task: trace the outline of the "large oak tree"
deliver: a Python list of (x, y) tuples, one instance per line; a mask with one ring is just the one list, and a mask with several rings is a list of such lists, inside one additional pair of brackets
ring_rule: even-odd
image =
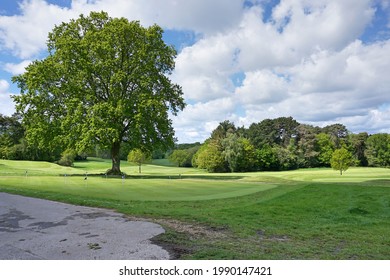
[(18, 112), (22, 114), (28, 141), (33, 144), (49, 149), (59, 145), (75, 148), (79, 151), (83, 151), (96, 144), (111, 148), (112, 160), (112, 168), (109, 172), (113, 174), (121, 174), (119, 153), (122, 142), (129, 142), (131, 149), (139, 148), (145, 150), (160, 148), (164, 149), (172, 145), (174, 140), (174, 131), (168, 115), (170, 111), (174, 115), (185, 107), (181, 86), (171, 82), (169, 76), (174, 69), (176, 53), (174, 48), (165, 44), (162, 38), (163, 30), (156, 25), (146, 28), (136, 21), (129, 21), (124, 18), (111, 18), (104, 12), (93, 12), (88, 16), (81, 15), (78, 19), (56, 26), (48, 36), (48, 57), (35, 61), (28, 66), (25, 73), (13, 78), (21, 90), (21, 94), (14, 96)]

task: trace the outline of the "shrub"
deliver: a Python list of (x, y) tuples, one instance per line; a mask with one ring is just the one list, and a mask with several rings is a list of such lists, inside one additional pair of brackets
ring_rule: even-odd
[(66, 166), (73, 166), (73, 163), (77, 155), (75, 151), (72, 149), (67, 149), (61, 154), (61, 158), (58, 162), (59, 165)]

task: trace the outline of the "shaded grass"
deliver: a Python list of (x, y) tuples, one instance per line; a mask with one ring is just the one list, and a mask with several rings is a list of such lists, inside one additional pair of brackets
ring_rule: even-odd
[[(167, 228), (167, 234), (161, 235), (158, 239), (160, 243), (167, 244), (179, 252), (177, 256), (187, 259), (390, 259), (390, 206), (389, 169), (351, 168), (345, 175), (341, 176), (329, 169), (300, 170), (288, 172), (274, 172), (235, 174), (205, 174), (198, 170), (188, 170), (189, 179), (177, 180), (149, 179), (129, 179), (129, 187), (122, 186), (122, 180), (118, 179), (88, 178), (88, 186), (79, 185), (81, 177), (67, 178), (76, 182), (59, 188), (60, 183), (52, 180), (64, 180), (50, 172), (51, 176), (39, 176), (32, 178), (7, 177), (0, 175), (0, 191), (9, 192), (67, 202), (80, 205), (110, 208), (135, 217), (142, 217), (157, 221)], [(153, 172), (144, 174), (164, 176), (179, 171), (186, 175), (185, 170), (168, 167), (161, 169), (149, 167)], [(193, 232), (179, 227), (172, 226), (172, 220), (191, 225), (201, 227), (202, 231)], [(28, 186), (28, 179), (38, 179), (32, 186)], [(98, 163), (92, 163), (97, 171), (100, 167)], [(1, 163), (0, 174), (7, 163)], [(85, 168), (89, 171), (93, 168), (86, 163)], [(245, 187), (252, 193), (245, 195)], [(164, 186), (168, 181), (172, 185), (168, 187)], [(218, 180), (213, 180), (213, 176), (217, 176)]]

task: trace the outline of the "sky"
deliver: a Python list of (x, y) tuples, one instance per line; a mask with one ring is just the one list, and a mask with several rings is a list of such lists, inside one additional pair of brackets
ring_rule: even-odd
[(0, 0), (0, 114), (11, 115), (15, 110), (10, 95), (19, 94), (19, 89), (11, 82), (11, 77), (22, 73), (31, 61), (45, 57), (47, 35), (55, 25), (94, 11), (107, 11), (111, 17), (125, 17), (131, 20), (139, 20), (144, 27), (157, 23), (165, 30), (164, 39), (167, 44), (174, 45), (178, 52), (175, 69), (171, 77), (172, 81), (182, 86), (187, 107), (176, 116), (172, 116), (173, 124), (179, 143), (203, 142), (222, 121), (229, 120), (240, 126), (247, 127), (264, 119), (290, 116), (302, 123), (323, 127), (330, 124), (343, 123), (351, 132), (390, 133), (390, 0), (180, 0)]

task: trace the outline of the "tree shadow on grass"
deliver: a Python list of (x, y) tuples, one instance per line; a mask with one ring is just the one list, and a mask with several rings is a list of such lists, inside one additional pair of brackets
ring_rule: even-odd
[(74, 169), (85, 169), (88, 167), (86, 166), (73, 166)]

